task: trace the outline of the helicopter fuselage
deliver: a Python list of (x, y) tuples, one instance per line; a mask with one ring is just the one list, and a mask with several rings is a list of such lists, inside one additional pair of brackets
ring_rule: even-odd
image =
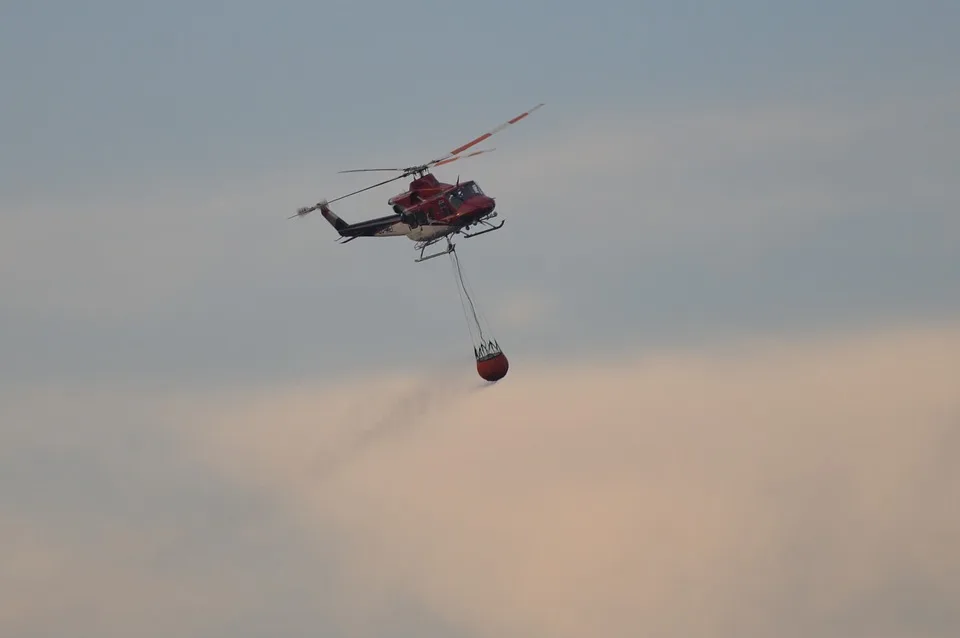
[(341, 236), (347, 238), (405, 236), (415, 242), (429, 242), (456, 233), (488, 218), (496, 216), (494, 199), (484, 194), (474, 180), (456, 184), (441, 183), (430, 173), (412, 181), (409, 190), (387, 200), (393, 208), (394, 214), (351, 224), (347, 223), (334, 213), (325, 201), (318, 204), (322, 214)]

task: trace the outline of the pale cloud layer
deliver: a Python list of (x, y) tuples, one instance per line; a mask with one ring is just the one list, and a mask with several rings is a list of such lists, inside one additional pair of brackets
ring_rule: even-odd
[(464, 366), (420, 374), (293, 386), (236, 387), (213, 395), (205, 391), (37, 390), (4, 401), (2, 433), (6, 472), (0, 565), (0, 633), (11, 636), (238, 635), (448, 636), (674, 636), (954, 636), (960, 629), (955, 602), (960, 596), (960, 475), (952, 454), (960, 441), (960, 328), (955, 324), (787, 342), (754, 341), (702, 349), (624, 354), (616, 360), (572, 360), (550, 367), (517, 359), (504, 383), (486, 387)]
[(425, 414), (397, 415), (384, 426), (393, 438), (357, 453), (331, 478), (319, 473), (317, 453), (332, 430), (368, 421), (361, 413), (340, 417), (325, 397), (287, 396), (262, 404), (253, 419), (241, 409), (214, 438), (214, 453), (239, 480), (273, 489), (309, 527), (338, 530), (349, 611), (360, 617), (397, 596), (414, 597), (468, 635), (578, 636), (583, 635), (951, 635), (960, 625), (952, 600), (960, 596), (960, 554), (951, 539), (960, 531), (960, 476), (948, 451), (960, 442), (959, 333), (954, 329), (780, 346), (757, 344), (724, 352), (677, 354), (523, 370), (504, 384), (474, 392), (452, 385), (438, 396), (421, 395)]

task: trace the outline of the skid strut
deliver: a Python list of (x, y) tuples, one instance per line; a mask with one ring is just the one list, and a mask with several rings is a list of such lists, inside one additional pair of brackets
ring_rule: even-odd
[[(424, 252), (426, 248), (440, 241), (440, 238), (430, 240), (417, 244), (420, 249), (420, 257), (413, 260), (417, 263), (454, 252), (456, 246), (452, 242), (449, 235), (445, 236), (447, 244), (447, 248), (439, 252), (424, 256)], [(494, 225), (484, 219), (475, 223), (488, 227), (483, 230), (471, 233), (466, 233), (462, 230), (458, 232), (465, 238), (471, 238), (500, 229), (504, 225), (505, 220), (500, 221), (499, 225)], [(489, 217), (494, 217), (498, 214), (494, 213)]]

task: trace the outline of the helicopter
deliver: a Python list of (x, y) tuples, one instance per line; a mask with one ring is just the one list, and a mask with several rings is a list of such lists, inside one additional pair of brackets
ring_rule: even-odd
[[(488, 220), (498, 217), (494, 198), (485, 194), (475, 180), (461, 182), (458, 175), (455, 185), (440, 181), (430, 171), (434, 168), (495, 150), (492, 148), (463, 153), (507, 127), (523, 119), (545, 104), (541, 103), (443, 156), (420, 165), (403, 168), (368, 168), (339, 171), (345, 173), (388, 171), (401, 173), (399, 175), (330, 200), (323, 199), (313, 206), (299, 208), (289, 219), (301, 217), (318, 210), (340, 235), (338, 243), (347, 243), (361, 237), (388, 237), (405, 236), (414, 242), (421, 255), (413, 261), (420, 262), (447, 254), (455, 250), (451, 238), (458, 233), (468, 239), (500, 229), (505, 221), (495, 225)], [(394, 214), (349, 224), (331, 210), (329, 204), (412, 175), (416, 175), (407, 190), (388, 199), (388, 203)], [(425, 249), (445, 239), (448, 245), (445, 250), (424, 256)], [(472, 232), (465, 232), (473, 227), (480, 227)]]

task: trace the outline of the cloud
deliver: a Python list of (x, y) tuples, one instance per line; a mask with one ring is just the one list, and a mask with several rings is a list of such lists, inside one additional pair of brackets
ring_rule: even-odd
[(960, 330), (951, 326), (795, 343), (750, 343), (707, 351), (656, 353), (614, 361), (580, 361), (548, 367), (519, 363), (503, 383), (461, 395), (437, 380), (403, 433), (342, 457), (335, 473), (320, 472), (319, 458), (343, 446), (332, 441), (384, 417), (415, 384), (409, 380), (372, 381), (330, 389), (305, 387), (237, 403), (225, 412), (219, 402), (210, 403), (197, 453), (239, 485), (273, 494), (304, 527), (323, 537), (338, 554), (339, 608), (346, 622), (377, 617), (398, 600), (415, 600), (435, 618), (472, 636), (691, 635), (949, 636), (960, 628), (954, 602), (960, 595), (960, 552), (952, 540), (960, 530), (960, 474), (950, 454), (960, 440), (960, 403), (955, 380), (960, 377)]
[(542, 291), (532, 290), (511, 291), (500, 300), (496, 308), (495, 320), (498, 327), (522, 329), (531, 329), (536, 327), (537, 323), (545, 318), (554, 306), (550, 297)]
[(960, 204), (960, 194), (948, 170), (956, 161), (956, 114), (960, 96), (948, 92), (935, 96), (896, 97), (887, 102), (857, 103), (830, 101), (695, 105), (665, 111), (639, 108), (605, 113), (585, 113), (578, 122), (566, 114), (553, 130), (538, 131), (530, 119), (531, 140), (511, 146), (502, 156), (478, 165), (478, 170), (513, 224), (534, 224), (554, 237), (571, 234), (586, 252), (596, 252), (600, 241), (604, 250), (641, 249), (667, 256), (681, 247), (691, 251), (734, 245), (740, 252), (844, 216), (891, 211), (907, 214), (949, 210)]
[(290, 551), (290, 547), (308, 548), (272, 503), (261, 499), (255, 491), (230, 489), (205, 466), (196, 464), (171, 434), (179, 427), (196, 424), (189, 415), (180, 422), (165, 417), (191, 395), (187, 390), (171, 394), (130, 384), (90, 384), (84, 387), (6, 386), (0, 392), (0, 620), (0, 635), (162, 636), (171, 634), (209, 636), (263, 636), (262, 626), (286, 622), (310, 626), (323, 624), (323, 604), (302, 605), (302, 597), (323, 601), (327, 584), (316, 576), (324, 561), (316, 552)]
[[(0, 562), (4, 576), (0, 591), (4, 595), (0, 607), (0, 628), (6, 636), (24, 636), (45, 633), (56, 627), (68, 632), (71, 626), (82, 634), (89, 632), (105, 636), (121, 636), (142, 624), (166, 623), (201, 629), (208, 623), (216, 624), (218, 615), (195, 591), (179, 587), (177, 576), (166, 574), (150, 560), (151, 554), (163, 546), (163, 535), (157, 533), (135, 534), (105, 526), (89, 536), (75, 531), (71, 533), (42, 527), (27, 520), (0, 520), (0, 534), (4, 540), (0, 555)], [(164, 611), (176, 610), (177, 620), (164, 619)], [(218, 587), (227, 588), (231, 584), (223, 581)]]
[(246, 177), (241, 185), (220, 179), (200, 184), (154, 184), (139, 193), (126, 184), (112, 184), (96, 195), (80, 194), (65, 198), (54, 193), (35, 201), (0, 201), (0, 265), (6, 266), (0, 279), (5, 309), (102, 322), (164, 312), (172, 304), (204, 289), (208, 293), (233, 277), (256, 277), (275, 273), (278, 265), (299, 251), (312, 251), (316, 239), (301, 233), (293, 234), (281, 208), (289, 190), (303, 189), (309, 177), (301, 171)]
[(447, 636), (702, 635), (951, 636), (960, 626), (954, 602), (960, 594), (960, 554), (953, 540), (960, 531), (960, 475), (952, 455), (960, 440), (960, 324), (947, 324), (795, 341), (759, 340), (697, 348), (543, 363), (517, 358), (504, 382), (488, 387), (466, 362), (444, 362), (426, 374), (400, 369), (393, 375), (326, 382), (180, 389), (115, 386), (8, 388), (0, 398), (0, 498), (5, 504), (0, 517), (0, 634), (50, 634), (255, 636), (265, 632), (340, 636)]

